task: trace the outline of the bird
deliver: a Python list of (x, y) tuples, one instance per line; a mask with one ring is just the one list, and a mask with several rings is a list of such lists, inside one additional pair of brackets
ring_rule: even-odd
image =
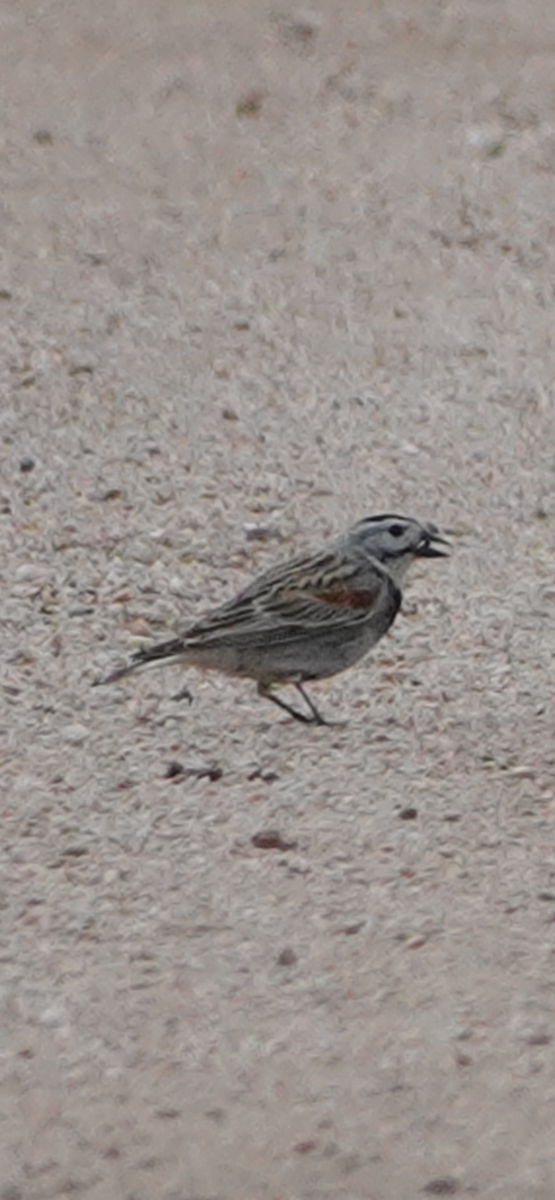
[[(303, 685), (334, 675), (354, 665), (383, 637), (394, 621), (402, 602), (401, 582), (414, 559), (444, 557), (451, 546), (435, 524), (393, 514), (379, 514), (360, 519), (344, 534), (317, 552), (290, 559), (267, 570), (232, 599), (213, 610), (172, 639), (139, 649), (128, 664), (113, 670), (101, 683), (113, 683), (142, 668), (174, 662), (256, 680), (258, 695), (273, 702), (294, 719), (305, 724), (331, 725), (321, 714)], [(275, 690), (282, 685), (292, 685), (304, 701), (305, 711), (288, 703)], [(174, 697), (193, 699), (187, 688)]]

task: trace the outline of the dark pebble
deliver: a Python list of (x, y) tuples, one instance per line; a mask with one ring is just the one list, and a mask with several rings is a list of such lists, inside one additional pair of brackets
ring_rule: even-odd
[(282, 836), (278, 830), (262, 830), (251, 838), (252, 843), (256, 848), (265, 849), (276, 849), (281, 851), (292, 850), (296, 848), (298, 842), (292, 841), (286, 841)]
[(460, 1189), (460, 1185), (454, 1178), (448, 1177), (430, 1180), (422, 1190), (425, 1194), (441, 1196), (456, 1194)]
[(290, 947), (285, 947), (278, 957), (277, 962), (278, 966), (290, 966), (296, 964), (298, 960), (295, 951)]

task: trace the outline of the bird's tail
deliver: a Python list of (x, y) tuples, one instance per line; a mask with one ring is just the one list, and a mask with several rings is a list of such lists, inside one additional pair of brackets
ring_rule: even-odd
[(172, 658), (178, 657), (183, 654), (184, 648), (183, 641), (177, 637), (172, 640), (149, 647), (142, 648), (133, 655), (130, 663), (115, 669), (106, 677), (96, 682), (103, 685), (113, 683), (132, 673), (144, 667), (152, 666)]

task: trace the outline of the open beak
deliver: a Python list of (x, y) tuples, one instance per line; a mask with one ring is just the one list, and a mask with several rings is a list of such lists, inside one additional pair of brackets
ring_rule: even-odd
[[(450, 547), (450, 543), (442, 536), (435, 526), (428, 526), (425, 531), (421, 540), (416, 550), (416, 555), (420, 557), (443, 557), (448, 555)], [(446, 546), (446, 550), (441, 548)]]

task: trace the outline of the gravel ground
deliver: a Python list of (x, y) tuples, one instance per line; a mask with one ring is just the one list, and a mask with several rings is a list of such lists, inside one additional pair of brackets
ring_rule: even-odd
[[(553, 1200), (555, 1193), (555, 804), (552, 684), (555, 632), (554, 536), (555, 18), (554, 0), (318, 0), (308, 8), (249, 0), (4, 1), (0, 7), (3, 106), (0, 286), (2, 689), (1, 1053), (2, 1200), (294, 1200), (403, 1200), (460, 1194), (491, 1200)], [(268, 563), (320, 543), (364, 514), (391, 509), (433, 519), (452, 534), (453, 555), (413, 572), (401, 617), (369, 663), (313, 689), (321, 709), (350, 719), (344, 728), (306, 730), (257, 699), (252, 684), (168, 669), (95, 690), (93, 681), (143, 639), (162, 636), (229, 596)], [(170, 699), (186, 680), (195, 694), (192, 707)]]

